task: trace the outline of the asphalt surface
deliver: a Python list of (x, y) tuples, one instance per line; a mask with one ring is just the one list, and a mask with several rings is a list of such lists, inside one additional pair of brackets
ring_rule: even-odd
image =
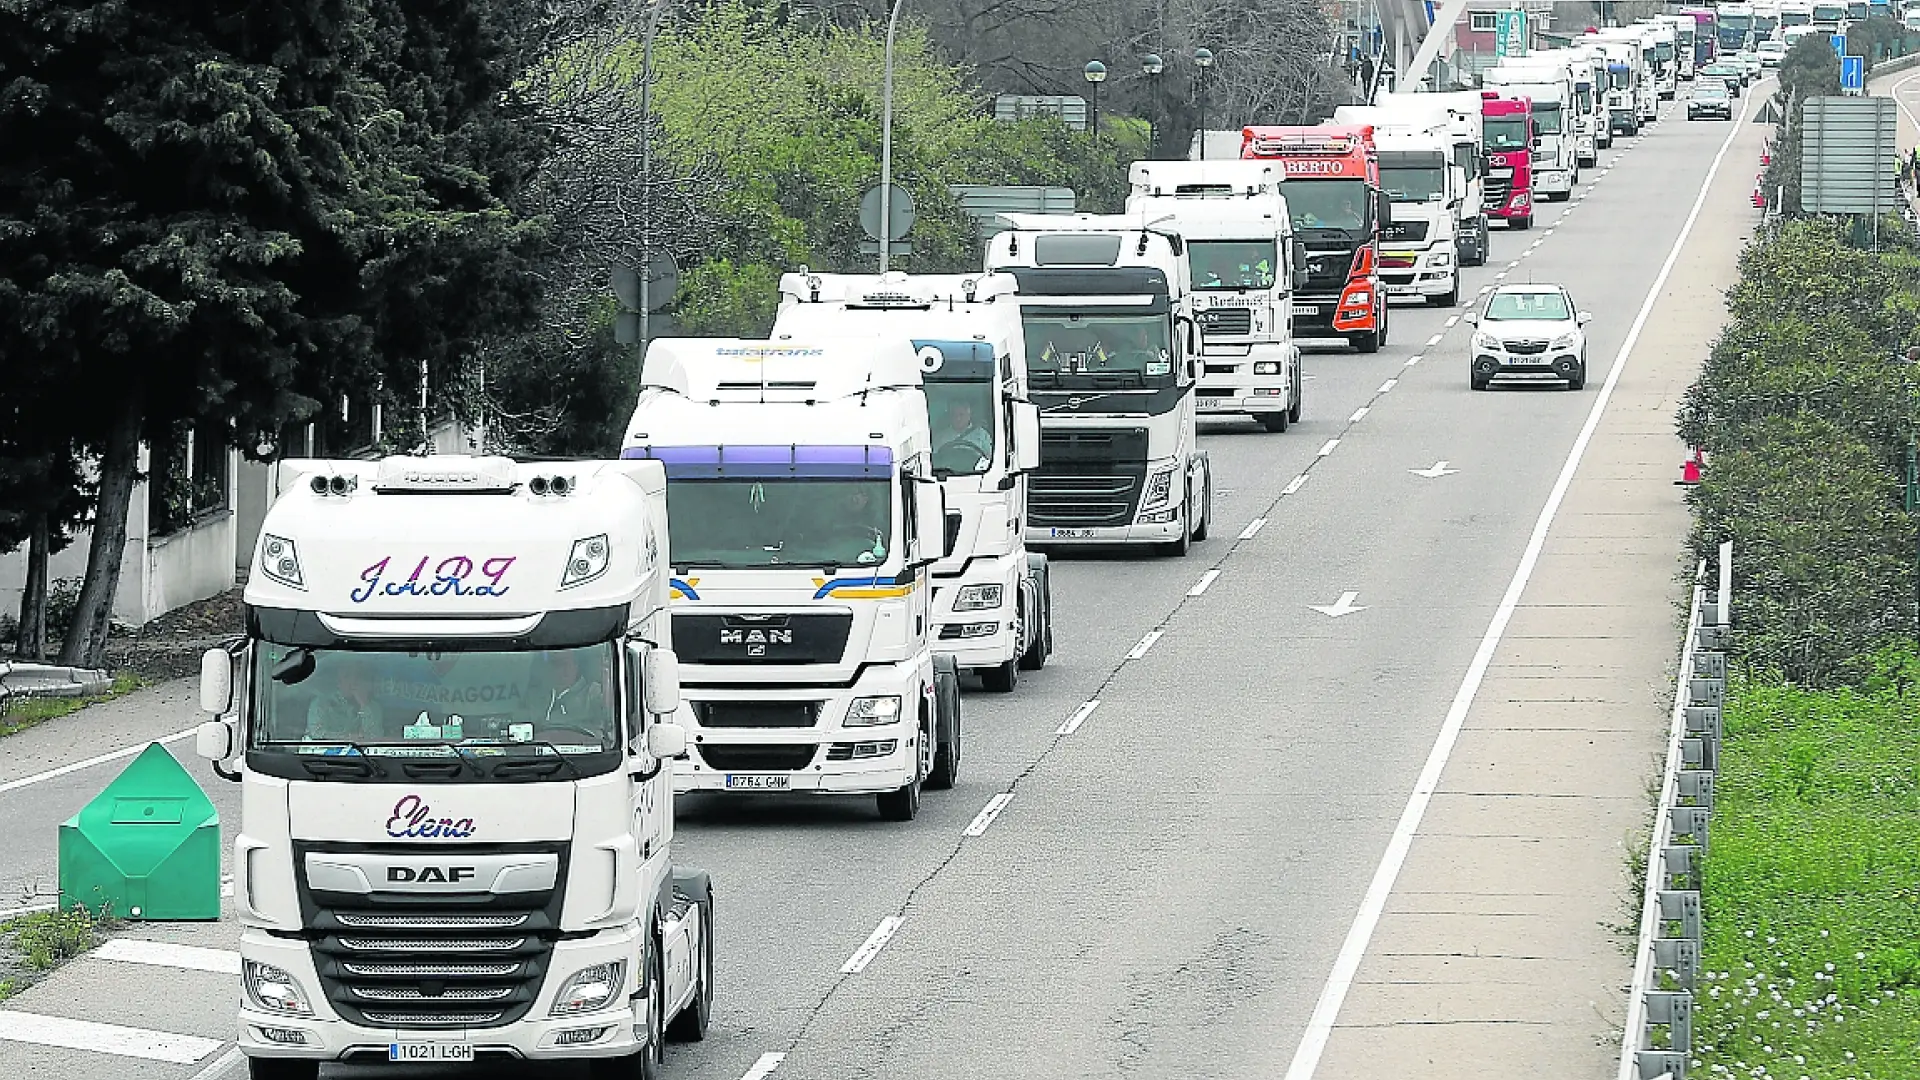
[[(1309, 352), (1304, 420), (1283, 436), (1232, 425), (1206, 428), (1217, 483), (1214, 534), (1188, 557), (1056, 556), (1056, 657), (1007, 697), (971, 690), (964, 699), (966, 746), (959, 786), (927, 797), (916, 822), (883, 824), (867, 801), (683, 799), (676, 858), (712, 871), (718, 900), (718, 1003), (708, 1039), (669, 1051), (670, 1076), (722, 1080), (748, 1075), (792, 1078), (1174, 1076), (1281, 1076), (1460, 681), (1593, 398), (1550, 386), (1470, 392), (1460, 311), (1396, 305), (1382, 353)], [(1588, 312), (1590, 388), (1605, 377), (1726, 131), (1724, 122), (1687, 123), (1680, 103), (1666, 103), (1662, 123), (1602, 154), (1602, 175), (1586, 170), (1575, 202), (1543, 205), (1530, 232), (1496, 232), (1490, 264), (1466, 271), (1467, 294), (1499, 280), (1561, 281)], [(0, 1007), (0, 1064), (16, 1076), (210, 1080), (244, 1074), (229, 1049), (238, 991), (230, 974), (87, 957)], [(192, 726), (191, 695), (177, 690), (169, 702), (149, 693), (11, 738), (0, 749), (0, 898), (53, 883), (56, 828), (114, 775), (112, 762), (8, 789), (41, 771)], [(9, 1010), (201, 1037), (164, 1060), (21, 1042)], [(127, 936), (231, 949), (237, 931), (229, 923), (135, 927)], [(173, 744), (234, 829), (238, 788), (209, 776), (186, 740)], [(858, 949), (893, 918), (898, 927), (860, 971), (842, 972)], [(978, 836), (962, 835), (997, 794), (1013, 795)], [(567, 1077), (574, 1070), (516, 1065), (494, 1075)], [(1352, 592), (1357, 611), (1337, 617), (1314, 610)], [(323, 1076), (394, 1075), (393, 1070), (329, 1068)], [(1446, 475), (1415, 475), (1444, 460)]]

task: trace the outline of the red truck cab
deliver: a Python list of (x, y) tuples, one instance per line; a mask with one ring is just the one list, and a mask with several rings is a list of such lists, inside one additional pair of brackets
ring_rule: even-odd
[(1378, 275), (1380, 234), (1390, 220), (1390, 204), (1380, 186), (1378, 158), (1371, 125), (1325, 125), (1313, 126), (1256, 126), (1243, 128), (1242, 158), (1281, 162), (1284, 172), (1281, 189), (1287, 203), (1297, 244), (1306, 259), (1307, 285), (1295, 294), (1292, 310), (1296, 337), (1345, 337), (1359, 352), (1376, 353), (1387, 341), (1387, 297)]
[(1486, 157), (1486, 175), (1483, 182), (1483, 201), (1488, 219), (1503, 219), (1509, 228), (1523, 230), (1531, 228), (1533, 213), (1532, 165), (1531, 154), (1534, 132), (1530, 98), (1504, 96), (1493, 90), (1482, 90), (1483, 133)]

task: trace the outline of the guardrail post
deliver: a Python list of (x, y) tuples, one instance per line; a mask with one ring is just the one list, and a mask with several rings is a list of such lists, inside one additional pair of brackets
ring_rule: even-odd
[[(1667, 1050), (1683, 1057), (1691, 1052), (1692, 993), (1681, 991), (1649, 991), (1647, 995), (1647, 1017), (1649, 1024), (1666, 1026), (1668, 1030)], [(1683, 1059), (1672, 1072), (1676, 1078), (1684, 1077), (1685, 1063)]]

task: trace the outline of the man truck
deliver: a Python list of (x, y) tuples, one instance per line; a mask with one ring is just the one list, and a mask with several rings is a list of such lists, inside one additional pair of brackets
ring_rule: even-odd
[(1337, 106), (1332, 122), (1345, 125), (1365, 124), (1374, 128), (1381, 184), (1393, 204), (1393, 218), (1382, 239), (1380, 276), (1390, 296), (1412, 296), (1434, 305), (1449, 306), (1458, 303), (1460, 280), (1460, 216), (1467, 186), (1465, 172), (1453, 163), (1445, 115), (1429, 112), (1422, 116), (1409, 106)]
[(1142, 161), (1132, 164), (1126, 212), (1156, 218), (1167, 215), (1185, 243), (1192, 280), (1188, 311), (1199, 329), (1202, 351), (1196, 406), (1201, 417), (1249, 416), (1269, 432), (1283, 432), (1302, 415), (1303, 383), (1299, 349), (1293, 340), (1292, 297), (1305, 280), (1304, 250), (1297, 245), (1276, 165), (1230, 159), (1199, 161)]
[[(1483, 126), (1483, 100), (1479, 91), (1432, 92), (1419, 91), (1402, 93), (1384, 92), (1375, 95), (1375, 106), (1388, 111), (1381, 115), (1398, 117), (1410, 109), (1415, 116), (1443, 116), (1452, 163), (1461, 169), (1466, 179), (1460, 202), (1457, 240), (1461, 265), (1471, 267), (1484, 266), (1489, 256), (1488, 202), (1485, 189), (1487, 165)], [(1341, 114), (1342, 107), (1336, 109), (1335, 123)]]
[(1179, 557), (1210, 534), (1213, 486), (1209, 455), (1198, 445), (1196, 390), (1201, 347), (1187, 304), (1192, 277), (1183, 236), (1140, 215), (1000, 215), (1008, 227), (991, 238), (984, 260), (987, 271), (1004, 271), (1016, 277), (1032, 396), (1041, 413), (1042, 445), (1039, 467), (1030, 479), (1027, 542), (1055, 547), (1149, 543)]
[(781, 306), (772, 331), (774, 339), (854, 333), (909, 340), (919, 357), (931, 439), (932, 470), (946, 493), (946, 552), (931, 567), (935, 654), (950, 656), (960, 670), (977, 672), (989, 691), (1013, 692), (1023, 671), (1043, 668), (1053, 647), (1049, 567), (1045, 555), (1027, 550), (1022, 526), (1028, 511), (1030, 474), (1038, 467), (1041, 449), (1038, 411), (1031, 399), (1015, 280), (1007, 274), (943, 275), (851, 275), (814, 273), (804, 269), (781, 278)]
[(928, 568), (945, 557), (946, 511), (943, 488), (933, 469), (921, 361), (906, 338), (818, 337), (776, 341), (659, 338), (649, 345), (621, 458), (660, 461), (665, 470), (672, 557), (673, 644), (685, 671), (685, 704), (679, 714), (693, 745), (687, 764), (674, 772), (675, 791), (728, 795), (778, 793), (874, 797), (882, 819), (907, 822), (919, 814), (922, 788), (950, 789), (958, 772), (962, 738), (958, 673), (952, 657), (934, 655)]
[(238, 1045), (255, 1080), (314, 1080), (321, 1062), (379, 1061), (436, 1066), (499, 1059), (584, 1062), (594, 1077), (657, 1077), (665, 1035), (701, 1039), (713, 1005), (712, 891), (706, 874), (672, 867), (674, 760), (687, 751), (667, 598), (670, 554), (663, 469), (657, 462), (516, 463), (504, 458), (451, 455), (359, 461), (286, 460), (281, 467), (298, 480), (267, 510), (244, 592), (245, 636), (202, 657), (198, 752), (240, 788), (241, 825), (232, 851), (241, 972)]

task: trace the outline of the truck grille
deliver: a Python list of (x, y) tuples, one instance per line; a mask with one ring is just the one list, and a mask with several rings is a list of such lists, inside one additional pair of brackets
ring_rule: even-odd
[(1245, 336), (1252, 333), (1252, 311), (1248, 308), (1215, 308), (1201, 313), (1200, 322), (1204, 334), (1208, 336)]
[(1512, 183), (1510, 178), (1497, 178), (1489, 176), (1483, 180), (1483, 205), (1490, 210), (1499, 210), (1506, 206), (1511, 191)]
[(1541, 339), (1507, 341), (1503, 344), (1507, 352), (1516, 354), (1527, 355), (1537, 354), (1545, 352), (1549, 345), (1549, 341)]
[(1036, 527), (1095, 527), (1131, 525), (1138, 505), (1146, 469), (1147, 435), (1145, 429), (1081, 430), (1043, 432), (1040, 469), (1029, 478), (1029, 522)]
[[(295, 842), (295, 857), (302, 914), (323, 997), (345, 1021), (366, 1026), (408, 1029), (488, 1028), (516, 1022), (532, 1010), (548, 973), (566, 881), (567, 844), (472, 845), (476, 854), (551, 855), (560, 862), (552, 888), (501, 894), (474, 891), (338, 893), (311, 888), (305, 872), (307, 852), (340, 853), (340, 846)], [(359, 846), (355, 853), (406, 856), (412, 849)]]
[(1429, 223), (1425, 221), (1408, 220), (1410, 221), (1395, 221), (1383, 231), (1383, 238), (1388, 241), (1401, 242), (1415, 242), (1424, 241), (1428, 233)]
[(834, 664), (842, 661), (852, 626), (852, 613), (779, 613), (764, 615), (685, 613), (676, 610), (672, 623), (673, 646), (682, 663), (723, 665), (784, 664)]
[(691, 703), (700, 726), (711, 728), (806, 728), (816, 726), (821, 705), (819, 701), (696, 701)]
[(1335, 248), (1309, 248), (1308, 259), (1308, 286), (1304, 292), (1314, 295), (1339, 294), (1345, 287), (1352, 267), (1356, 248), (1352, 246), (1342, 246)]
[(731, 745), (701, 745), (697, 748), (702, 758), (710, 768), (723, 771), (757, 772), (799, 771), (810, 765), (819, 747), (812, 744), (735, 744)]

